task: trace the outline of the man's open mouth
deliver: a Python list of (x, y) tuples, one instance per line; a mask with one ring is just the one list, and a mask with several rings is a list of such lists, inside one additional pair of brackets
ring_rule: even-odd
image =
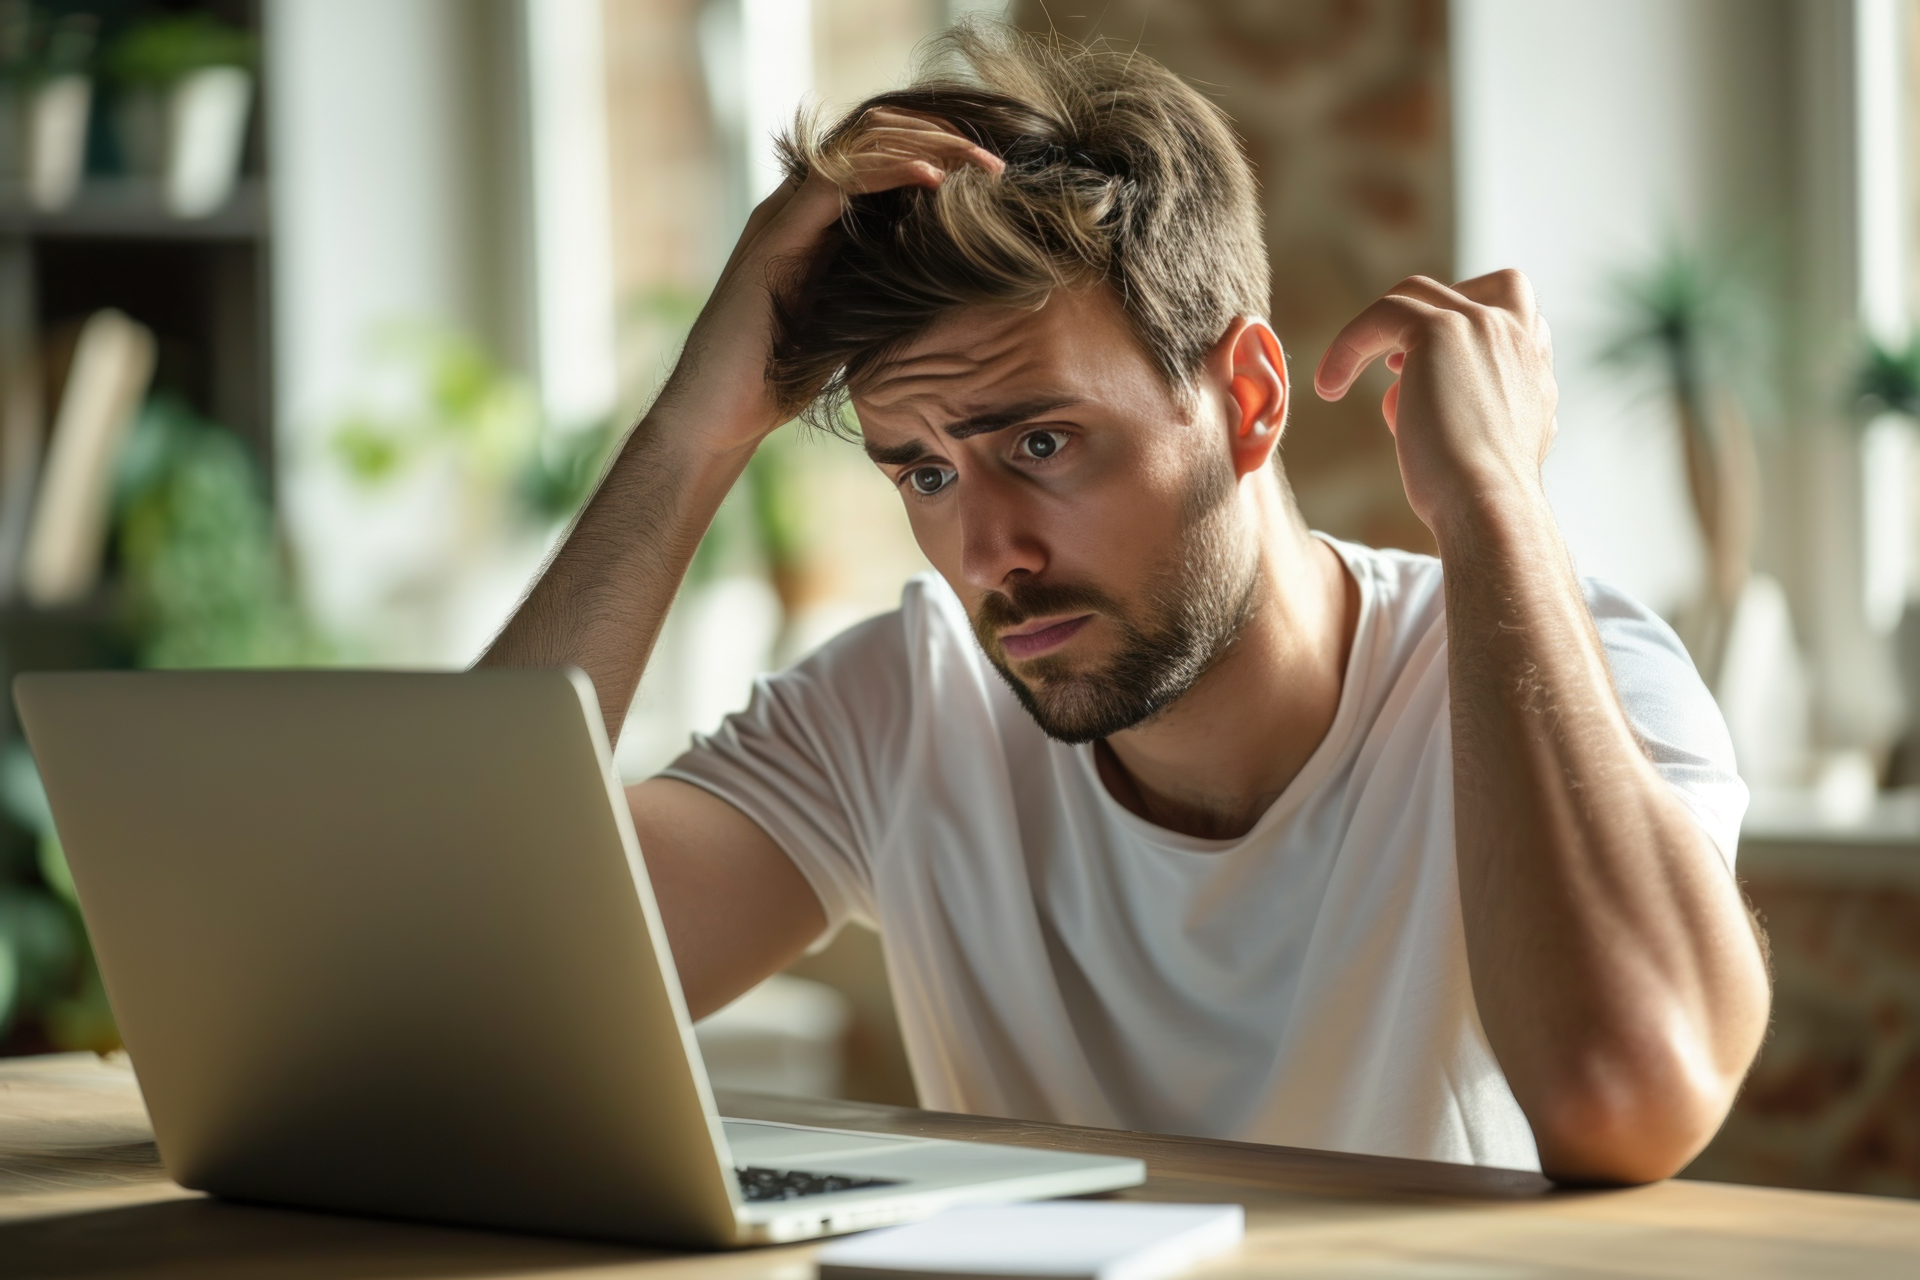
[(999, 643), (1009, 659), (1016, 661), (1038, 657), (1063, 645), (1094, 617), (1091, 613), (1059, 621), (1042, 620), (1034, 623), (1022, 624), (1021, 630), (1004, 632), (999, 636)]

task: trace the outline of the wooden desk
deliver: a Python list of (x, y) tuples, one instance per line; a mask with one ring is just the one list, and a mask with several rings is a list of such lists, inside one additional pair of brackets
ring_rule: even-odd
[[(1454, 1279), (1476, 1277), (1913, 1277), (1920, 1274), (1920, 1202), (1679, 1182), (1615, 1192), (1557, 1193), (1532, 1174), (956, 1116), (885, 1107), (742, 1094), (723, 1098), (727, 1114), (878, 1131), (960, 1137), (1134, 1155), (1147, 1160), (1153, 1177), (1130, 1198), (1245, 1204), (1250, 1231), (1242, 1250), (1197, 1272), (1211, 1280), (1233, 1276)], [(85, 1055), (0, 1061), (0, 1277), (298, 1277), (307, 1280), (389, 1277), (646, 1277), (650, 1280), (809, 1280), (810, 1246), (693, 1255), (232, 1205), (180, 1189), (161, 1171), (142, 1104), (128, 1070)]]

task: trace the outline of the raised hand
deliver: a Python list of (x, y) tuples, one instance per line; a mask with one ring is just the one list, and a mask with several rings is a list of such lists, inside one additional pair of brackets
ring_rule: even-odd
[(687, 347), (660, 400), (701, 427), (717, 445), (751, 447), (781, 422), (781, 415), (763, 383), (771, 343), (771, 289), (788, 264), (815, 251), (823, 233), (841, 216), (847, 196), (910, 186), (938, 188), (951, 173), (969, 164), (996, 176), (1005, 163), (935, 118), (901, 110), (875, 108), (832, 148), (802, 183), (786, 182), (754, 210), (689, 338)]
[(1554, 436), (1557, 399), (1549, 330), (1537, 310), (1531, 285), (1523, 274), (1507, 269), (1448, 287), (1426, 277), (1410, 277), (1360, 313), (1333, 339), (1316, 372), (1315, 388), (1324, 399), (1340, 400), (1371, 361), (1382, 357), (1399, 378), (1383, 397), (1383, 413), (1393, 434), (1404, 484), (1414, 512), (1441, 538), (1455, 521), (1540, 497), (1540, 469)]
[(594, 680), (611, 740), (616, 739), (651, 649), (700, 539), (757, 446), (784, 416), (765, 382), (772, 337), (772, 289), (785, 272), (817, 250), (822, 234), (841, 216), (847, 196), (911, 185), (933, 188), (967, 164), (997, 176), (1004, 163), (934, 118), (877, 108), (839, 138), (803, 182), (784, 184), (755, 209), (657, 402), (632, 432), (563, 547), (481, 662), (507, 666), (579, 666)]

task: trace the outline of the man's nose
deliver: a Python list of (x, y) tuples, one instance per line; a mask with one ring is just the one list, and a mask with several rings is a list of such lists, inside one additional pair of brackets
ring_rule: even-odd
[(969, 585), (981, 590), (1004, 590), (1017, 574), (1038, 575), (1047, 565), (1046, 547), (1036, 527), (1033, 497), (1016, 477), (998, 475), (985, 468), (961, 481), (958, 495), (962, 544), (961, 573)]

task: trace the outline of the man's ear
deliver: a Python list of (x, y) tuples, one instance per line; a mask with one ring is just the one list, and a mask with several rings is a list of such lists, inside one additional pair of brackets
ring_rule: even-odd
[(1289, 398), (1289, 387), (1285, 361), (1277, 336), (1263, 319), (1243, 316), (1233, 322), (1223, 343), (1228, 364), (1230, 405), (1235, 414), (1234, 433), (1230, 445), (1237, 475), (1243, 476), (1269, 464), (1284, 430)]

